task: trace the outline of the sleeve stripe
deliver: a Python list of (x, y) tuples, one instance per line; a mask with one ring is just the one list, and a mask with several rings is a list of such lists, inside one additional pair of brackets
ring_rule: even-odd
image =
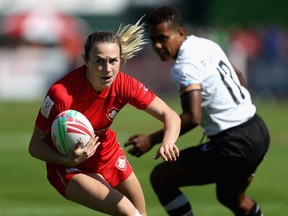
[(186, 92), (193, 90), (201, 90), (201, 85), (199, 84), (192, 84), (186, 87), (181, 89), (180, 91), (180, 95), (181, 95)]

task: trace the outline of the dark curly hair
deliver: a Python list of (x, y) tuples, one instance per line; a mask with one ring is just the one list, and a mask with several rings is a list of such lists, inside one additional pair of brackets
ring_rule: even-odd
[(164, 22), (169, 22), (174, 26), (182, 27), (183, 25), (182, 17), (180, 11), (177, 9), (173, 7), (167, 6), (163, 6), (165, 7), (161, 7), (153, 11), (148, 15), (147, 20), (147, 24), (150, 25), (157, 25)]

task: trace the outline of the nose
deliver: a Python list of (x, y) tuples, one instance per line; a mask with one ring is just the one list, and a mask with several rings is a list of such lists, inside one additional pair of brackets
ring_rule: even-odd
[(105, 65), (105, 71), (109, 73), (110, 71), (111, 73), (111, 65), (108, 61)]
[(162, 44), (159, 42), (154, 42), (153, 45), (154, 49), (161, 49), (162, 48)]

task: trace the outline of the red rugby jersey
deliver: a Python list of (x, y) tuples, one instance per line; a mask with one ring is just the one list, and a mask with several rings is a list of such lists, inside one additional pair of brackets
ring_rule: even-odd
[[(96, 134), (100, 137), (101, 144), (94, 155), (90, 158), (76, 167), (84, 169), (98, 169), (98, 166), (103, 166), (120, 146), (116, 138), (116, 133), (109, 128), (119, 111), (128, 103), (141, 110), (145, 109), (152, 101), (155, 97), (154, 93), (137, 80), (122, 72), (119, 72), (112, 85), (99, 94), (100, 93), (95, 92), (86, 77), (86, 66), (82, 66), (69, 73), (59, 80), (54, 83), (49, 89), (37, 116), (36, 125), (41, 129), (50, 133), (52, 123), (55, 117), (61, 112), (68, 109), (73, 109), (82, 113), (88, 118), (92, 125)], [(48, 170), (51, 171), (60, 166), (52, 164), (48, 164)], [(54, 146), (51, 139), (50, 144)]]

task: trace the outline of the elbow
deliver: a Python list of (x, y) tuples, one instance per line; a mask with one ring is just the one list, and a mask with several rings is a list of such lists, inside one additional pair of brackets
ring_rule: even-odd
[(188, 118), (184, 118), (182, 115), (181, 122), (181, 134), (184, 134), (196, 127), (201, 123), (201, 119), (200, 118), (196, 118), (191, 116)]
[(177, 115), (177, 120), (176, 118), (177, 123), (176, 121), (177, 125), (179, 125), (181, 127), (182, 120), (181, 119), (179, 115)]
[(34, 153), (32, 148), (30, 144), (28, 148), (28, 154), (29, 152), (30, 156), (34, 157)]
[(31, 156), (35, 158), (36, 156), (35, 150), (32, 144), (30, 143), (28, 148), (28, 152), (30, 155)]
[(189, 131), (193, 129), (199, 125), (200, 123), (201, 122), (196, 120), (192, 120), (188, 122), (185, 123), (187, 124), (183, 124), (182, 122), (182, 127), (184, 130), (185, 131)]
[(191, 122), (190, 124), (195, 127), (196, 126), (197, 126), (201, 123), (201, 119), (199, 118), (193, 118), (192, 117)]

